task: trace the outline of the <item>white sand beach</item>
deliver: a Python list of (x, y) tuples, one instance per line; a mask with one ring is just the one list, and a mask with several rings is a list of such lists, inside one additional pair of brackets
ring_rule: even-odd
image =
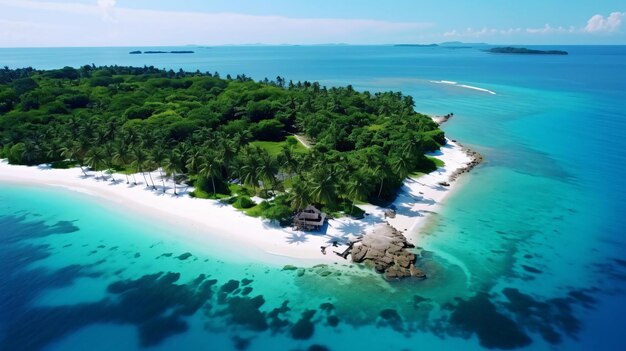
[[(346, 262), (332, 251), (343, 251), (346, 246), (332, 247), (333, 242), (346, 243), (349, 239), (362, 233), (378, 223), (386, 221), (405, 234), (410, 241), (419, 246), (419, 238), (415, 233), (426, 223), (430, 213), (437, 212), (443, 201), (455, 189), (457, 181), (448, 186), (440, 186), (439, 182), (447, 182), (453, 171), (467, 166), (472, 160), (458, 144), (451, 141), (439, 151), (431, 155), (444, 161), (446, 165), (431, 173), (415, 179), (407, 179), (394, 203), (397, 213), (395, 218), (384, 218), (384, 208), (371, 205), (360, 206), (368, 213), (363, 220), (344, 218), (328, 220), (328, 225), (319, 232), (303, 232), (281, 227), (268, 221), (247, 216), (231, 206), (212, 200), (190, 198), (187, 194), (193, 189), (183, 186), (178, 189), (179, 196), (174, 195), (172, 181), (165, 181), (166, 188), (164, 193), (159, 172), (152, 173), (157, 190), (147, 188), (141, 175), (136, 175), (138, 185), (126, 184), (126, 176), (115, 173), (116, 184), (107, 176), (107, 180), (96, 179), (96, 172), (89, 172), (86, 178), (79, 168), (65, 169), (52, 169), (45, 165), (31, 167), (10, 165), (4, 160), (0, 161), (0, 182), (42, 186), (56, 186), (102, 198), (116, 206), (178, 224), (183, 223), (193, 230), (186, 231), (196, 242), (210, 245), (217, 240), (240, 246), (248, 245), (274, 255), (301, 260), (303, 264), (310, 263)], [(321, 251), (320, 246), (329, 246), (324, 255)]]

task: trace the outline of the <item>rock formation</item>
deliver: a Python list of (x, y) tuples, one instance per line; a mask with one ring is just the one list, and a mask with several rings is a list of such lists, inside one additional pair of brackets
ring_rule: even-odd
[(470, 163), (469, 163), (464, 167), (457, 170), (452, 173), (449, 178), (449, 182), (453, 182), (462, 174), (470, 172), (474, 168), (483, 162), (484, 158), (481, 154), (468, 148), (461, 145), (464, 151), (471, 159)]
[(415, 267), (416, 255), (406, 249), (413, 248), (413, 247), (400, 232), (387, 223), (379, 225), (372, 230), (356, 240), (352, 241), (350, 251), (353, 262), (369, 264), (373, 265), (376, 271), (384, 275), (385, 279), (390, 279), (410, 277), (425, 278), (425, 274), (420, 269)]

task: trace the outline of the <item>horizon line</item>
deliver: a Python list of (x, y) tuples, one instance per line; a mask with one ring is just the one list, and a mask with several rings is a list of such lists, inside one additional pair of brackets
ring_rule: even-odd
[(447, 42), (433, 43), (409, 43), (405, 42), (391, 43), (378, 43), (366, 44), (344, 43), (330, 43), (308, 44), (292, 44), (288, 43), (278, 44), (254, 43), (242, 44), (170, 44), (148, 45), (144, 44), (132, 45), (117, 45), (95, 46), (16, 46), (8, 47), (0, 46), (0, 49), (62, 49), (85, 48), (130, 48), (153, 47), (196, 47), (200, 48), (223, 47), (280, 47), (299, 46), (304, 47), (327, 46), (357, 46), (361, 47), (366, 46), (409, 46), (413, 45), (418, 46), (422, 45), (427, 46), (432, 46), (436, 45), (440, 46), (447, 43), (454, 43), (481, 46), (573, 46), (626, 46), (626, 43), (622, 44), (590, 44), (586, 43), (582, 44), (565, 44), (561, 43), (543, 44), (533, 44), (529, 43), (523, 44), (499, 43), (489, 43), (477, 42), (471, 43), (452, 41)]

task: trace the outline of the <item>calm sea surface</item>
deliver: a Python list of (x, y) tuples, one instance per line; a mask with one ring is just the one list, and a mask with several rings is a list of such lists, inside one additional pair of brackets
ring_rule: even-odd
[[(277, 264), (246, 261), (223, 245), (203, 247), (180, 240), (181, 230), (99, 203), (90, 196), (58, 189), (15, 186), (0, 182), (0, 350), (337, 350), (352, 349), (375, 350), (476, 350), (488, 348), (539, 350), (625, 350), (623, 336), (626, 314), (626, 47), (551, 47), (569, 51), (569, 56), (490, 55), (475, 48), (460, 49), (378, 46), (350, 46), (286, 47), (194, 47), (195, 55), (129, 55), (130, 48), (0, 49), (0, 64), (13, 68), (29, 66), (44, 69), (87, 64), (149, 66), (178, 70), (218, 71), (223, 76), (243, 73), (256, 79), (281, 77), (294, 80), (317, 80), (328, 86), (352, 84), (357, 89), (374, 91), (397, 90), (415, 97), (418, 112), (456, 115), (444, 128), (449, 136), (481, 152), (487, 161), (461, 180), (465, 185), (451, 197), (418, 242), (425, 250), (422, 264), (430, 279), (387, 284), (370, 271), (344, 265), (284, 270)], [(444, 80), (458, 84), (435, 83)]]

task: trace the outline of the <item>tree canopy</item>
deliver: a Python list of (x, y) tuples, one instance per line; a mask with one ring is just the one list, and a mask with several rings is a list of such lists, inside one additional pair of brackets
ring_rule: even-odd
[[(152, 67), (86, 66), (77, 69), (69, 67), (56, 70), (0, 69), (0, 155), (15, 164), (57, 163), (70, 161), (99, 170), (108, 169), (125, 170), (142, 173), (159, 168), (174, 177), (185, 175), (190, 179), (202, 179), (209, 193), (227, 191), (229, 183), (236, 180), (254, 192), (269, 191), (290, 193), (291, 204), (295, 209), (308, 202), (331, 206), (340, 202), (392, 198), (405, 177), (416, 171), (426, 172), (435, 168), (423, 153), (436, 150), (445, 143), (444, 134), (429, 117), (415, 112), (414, 99), (399, 92), (358, 92), (350, 86), (328, 88), (316, 82), (293, 82), (280, 78), (256, 82), (243, 75), (221, 79), (218, 73), (163, 70)], [(301, 134), (314, 144), (308, 152), (294, 152), (292, 140), (285, 142), (290, 134)], [(269, 152), (261, 146), (280, 142), (281, 152)]]

